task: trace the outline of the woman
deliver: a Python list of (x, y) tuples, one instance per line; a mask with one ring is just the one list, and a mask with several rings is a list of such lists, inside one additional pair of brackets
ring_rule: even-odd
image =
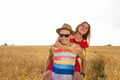
[[(85, 50), (83, 52), (85, 57), (86, 58), (86, 48), (89, 47), (88, 41), (89, 43), (90, 41), (90, 26), (88, 22), (82, 22), (80, 25), (79, 23), (75, 30), (75, 36), (74, 34), (73, 38), (70, 39), (70, 41), (78, 44)], [(86, 59), (84, 59), (81, 61), (81, 66), (82, 70), (80, 72), (83, 78), (85, 75), (86, 61)], [(76, 69), (74, 73), (74, 80), (79, 80), (79, 72), (78, 74), (79, 70)], [(80, 64), (76, 64), (76, 66), (78, 65)], [(76, 61), (77, 61), (77, 60), (76, 59)]]

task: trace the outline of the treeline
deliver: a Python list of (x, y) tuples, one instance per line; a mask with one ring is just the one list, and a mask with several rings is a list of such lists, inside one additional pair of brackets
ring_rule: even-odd
[(0, 46), (16, 46), (13, 44), (9, 45), (6, 43), (5, 43)]

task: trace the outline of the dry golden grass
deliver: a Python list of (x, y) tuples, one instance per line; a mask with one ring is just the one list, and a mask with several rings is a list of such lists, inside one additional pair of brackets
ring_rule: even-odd
[(119, 58), (120, 54), (120, 46), (113, 46), (115, 47), (111, 46), (94, 46), (90, 47), (87, 51), (88, 51), (87, 54), (88, 52), (87, 57), (87, 68), (86, 72), (87, 72), (85, 79), (86, 80), (120, 80), (120, 56)]
[[(0, 80), (40, 80), (42, 73), (44, 69), (45, 61), (48, 54), (48, 46), (0, 46)], [(119, 59), (120, 53), (120, 47), (118, 46), (90, 46), (89, 50), (88, 48), (87, 51), (87, 60), (86, 77), (85, 76), (84, 80), (120, 80), (120, 57)]]
[(0, 49), (0, 80), (40, 80), (41, 75), (40, 75), (43, 71), (44, 65), (45, 63), (45, 59), (47, 56), (48, 51), (48, 47), (44, 46), (41, 47), (37, 46), (32, 47), (31, 45), (31, 47), (29, 46), (26, 47), (22, 46), (1, 46)]

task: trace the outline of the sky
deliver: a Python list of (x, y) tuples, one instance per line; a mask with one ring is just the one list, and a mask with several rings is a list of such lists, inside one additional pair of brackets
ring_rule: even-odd
[(58, 36), (56, 32), (56, 29), (61, 27), (64, 23), (67, 23), (71, 25), (73, 30), (75, 30), (76, 26), (80, 23), (84, 21), (86, 21), (90, 24), (91, 28), (91, 34), (90, 45), (98, 45), (98, 46), (110, 44), (114, 46), (120, 46), (120, 0), (0, 0), (0, 45), (6, 43), (9, 45), (49, 45), (54, 44), (55, 41)]

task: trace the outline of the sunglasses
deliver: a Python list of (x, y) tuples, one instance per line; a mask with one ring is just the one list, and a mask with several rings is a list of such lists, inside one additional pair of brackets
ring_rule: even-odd
[(59, 34), (59, 37), (65, 37), (67, 38), (71, 35), (69, 34)]

